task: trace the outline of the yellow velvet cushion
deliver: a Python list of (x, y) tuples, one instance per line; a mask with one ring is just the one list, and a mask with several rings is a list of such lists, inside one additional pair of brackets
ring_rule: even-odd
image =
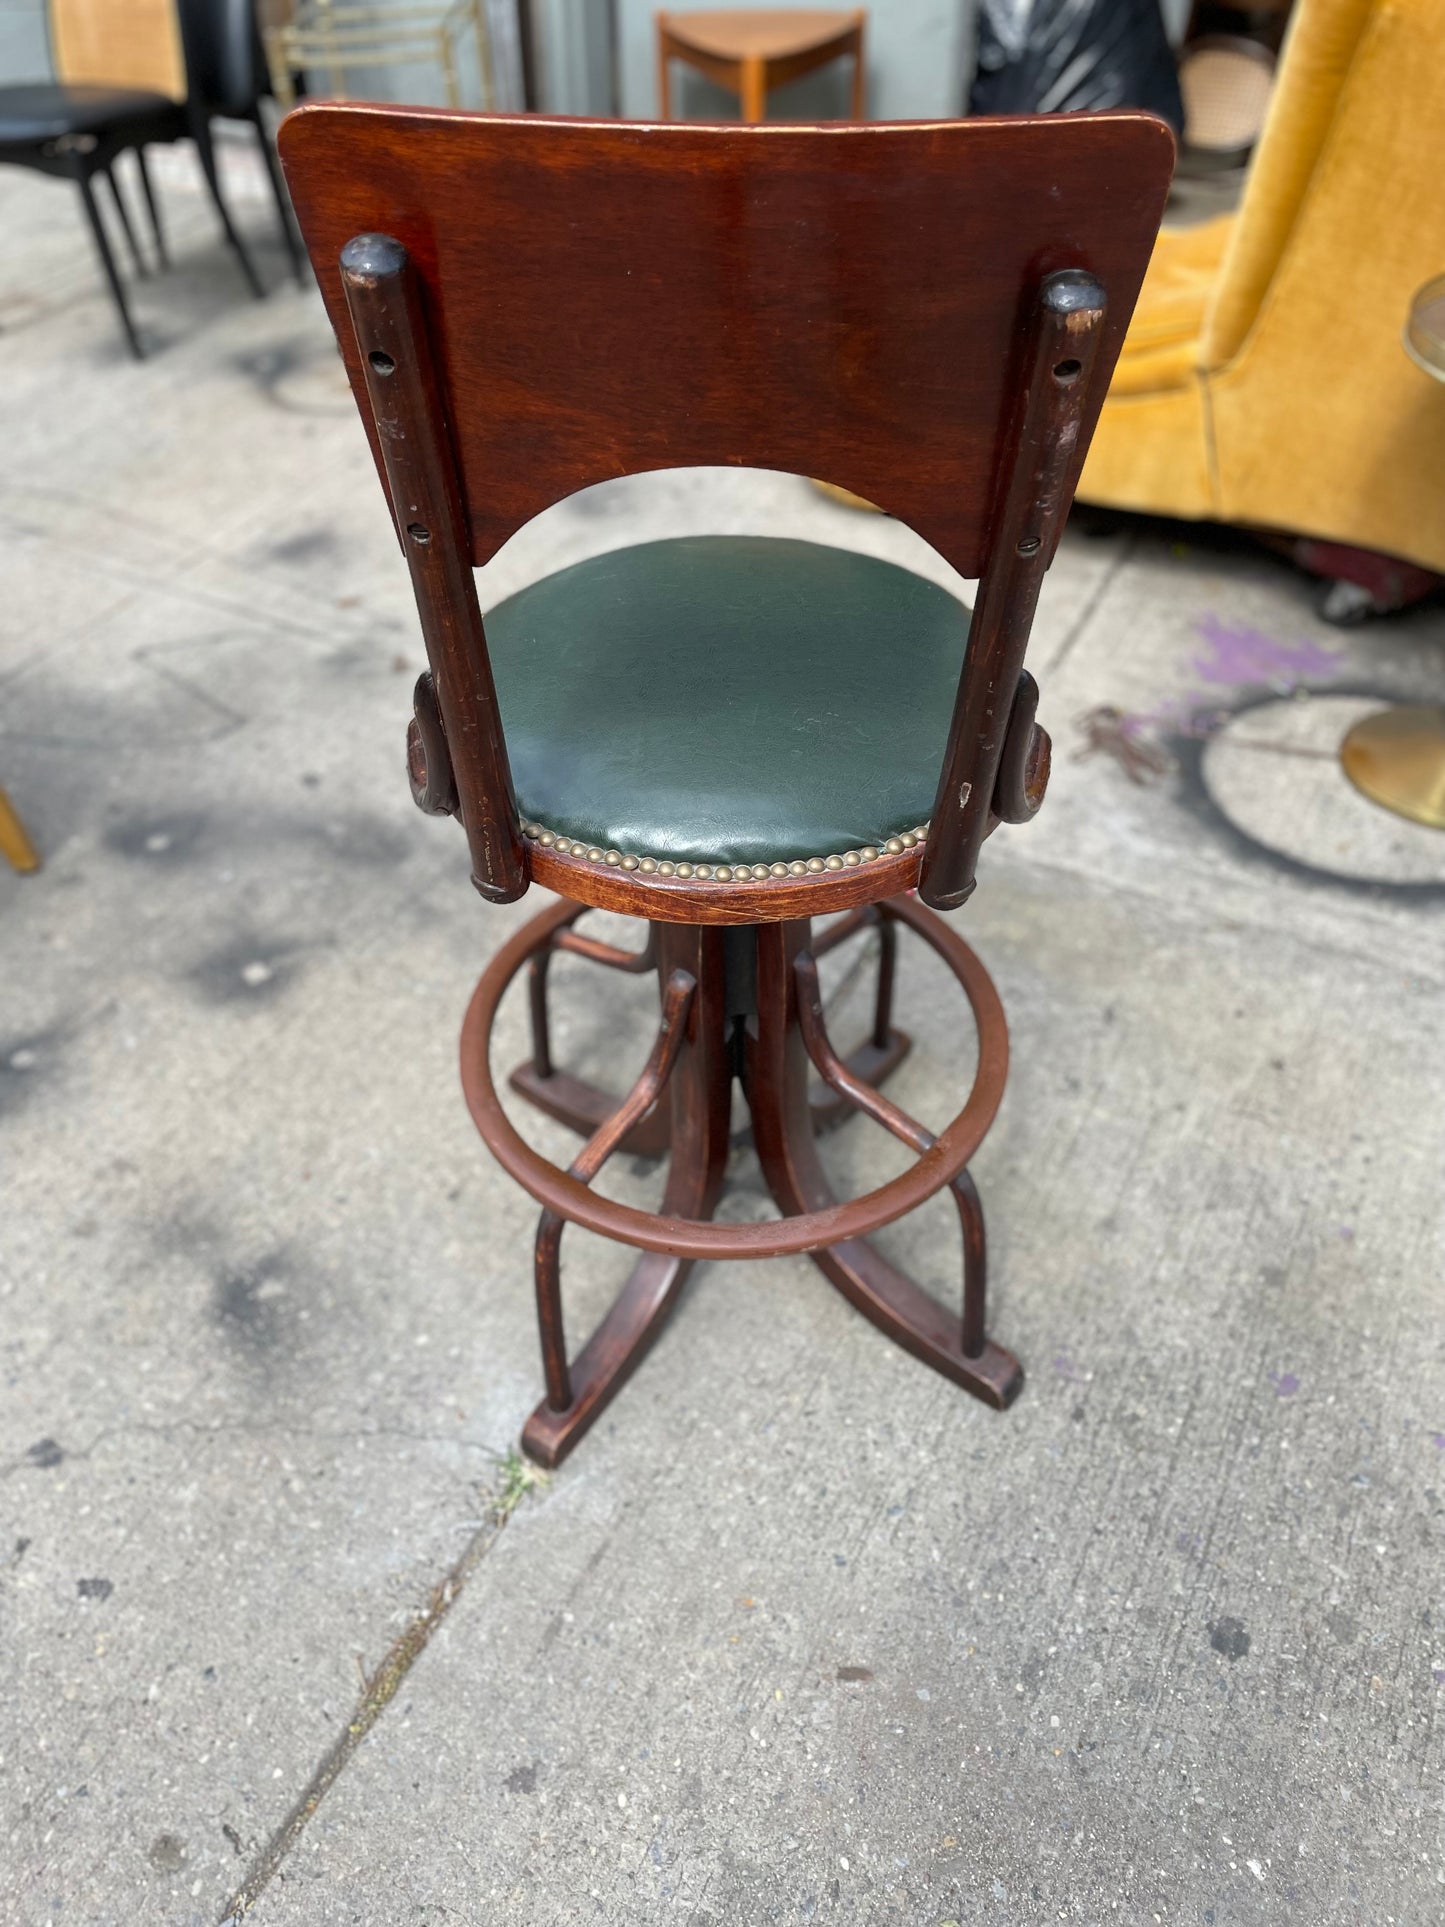
[(1199, 340), (1207, 307), (1216, 287), (1221, 262), (1236, 218), (1229, 214), (1198, 226), (1160, 231), (1111, 387), (1111, 396), (1149, 392), (1177, 386), (1190, 379), (1199, 364)]
[[(1222, 269), (1217, 296), (1201, 334), (1203, 364), (1214, 368), (1232, 359), (1242, 347), (1285, 250), (1315, 174), (1321, 151), (1335, 121), (1340, 94), (1376, 0), (1298, 0), (1289, 26), (1266, 123), (1251, 164), (1247, 188)], [(1440, 0), (1417, 0), (1423, 8), (1438, 5)]]

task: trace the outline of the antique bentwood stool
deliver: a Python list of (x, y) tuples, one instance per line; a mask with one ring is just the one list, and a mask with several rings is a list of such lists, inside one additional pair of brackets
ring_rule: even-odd
[[(562, 898), (507, 940), (480, 979), (462, 1031), (462, 1078), (471, 1114), (494, 1156), (542, 1205), (535, 1270), (547, 1394), (523, 1433), (528, 1452), (553, 1464), (576, 1444), (656, 1336), (693, 1261), (806, 1252), (861, 1312), (919, 1359), (999, 1408), (1019, 1391), (1019, 1363), (985, 1335), (984, 1225), (967, 1166), (998, 1107), (1007, 1063), (1006, 1021), (989, 977), (962, 939), (930, 911), (964, 903), (987, 832), (1038, 809), (1049, 760), (1022, 657), (1037, 597), (1150, 250), (1173, 161), (1166, 125), (1136, 113), (895, 126), (644, 126), (316, 104), (287, 120), (280, 143), (297, 208), (408, 558), (429, 656), (409, 738), (410, 781), (422, 809), (461, 817), (479, 893), (509, 903), (535, 880)], [(974, 612), (909, 570), (826, 546), (778, 539), (688, 538), (623, 548), (543, 579), (481, 619), (472, 571), (539, 510), (585, 485), (643, 469), (730, 463), (831, 477), (892, 511), (981, 587)], [(956, 974), (979, 1030), (978, 1071), (966, 1104), (936, 1137), (877, 1089), (908, 1047), (889, 1012), (897, 927), (919, 935)], [(646, 1065), (620, 1104), (552, 1064), (545, 1006), (548, 963), (560, 950), (620, 970), (657, 971), (662, 1019)], [(503, 1113), (489, 1066), (490, 1034), (503, 992), (529, 967), (535, 1047), (513, 1087), (588, 1139), (566, 1172), (531, 1149)], [(833, 1196), (816, 1152), (810, 1062), (840, 1109), (859, 1109), (919, 1153), (905, 1172), (850, 1203)], [(963, 1226), (963, 1314), (945, 1308), (871, 1248), (866, 1236), (948, 1187)], [(558, 1246), (567, 1221), (640, 1249), (631, 1280), (575, 1359), (564, 1344)], [(823, 1026), (817, 952), (864, 923), (882, 936), (876, 1026), (861, 1050), (841, 1057)], [(716, 1225), (736, 1076), (779, 1221)], [(665, 1150), (671, 1159), (659, 1212), (628, 1207), (589, 1188), (612, 1152)], [(631, 952), (577, 931), (588, 907), (648, 920), (646, 945)], [(815, 940), (812, 918), (846, 913)]]

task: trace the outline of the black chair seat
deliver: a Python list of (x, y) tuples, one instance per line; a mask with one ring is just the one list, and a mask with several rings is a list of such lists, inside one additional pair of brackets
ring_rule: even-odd
[(161, 119), (179, 113), (178, 104), (161, 93), (146, 90), (96, 85), (35, 82), (0, 87), (0, 144), (33, 144), (73, 135), (102, 132), (128, 120)]
[(520, 810), (547, 829), (596, 847), (675, 860), (758, 863), (840, 855), (915, 828), (930, 816), (970, 620), (966, 607), (937, 585), (897, 565), (831, 547), (772, 537), (679, 538), (622, 549), (559, 571), (498, 605), (485, 623)]

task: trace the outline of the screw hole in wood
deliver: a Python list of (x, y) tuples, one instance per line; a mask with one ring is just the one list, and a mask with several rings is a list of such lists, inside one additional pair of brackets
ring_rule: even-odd
[(431, 539), (430, 529), (419, 523), (408, 524), (407, 531), (408, 536), (419, 545), (427, 545)]
[(1070, 385), (1077, 378), (1081, 371), (1081, 361), (1075, 358), (1068, 358), (1057, 363), (1053, 369), (1054, 378), (1062, 386)]
[(373, 370), (382, 376), (391, 376), (395, 371), (396, 364), (393, 357), (384, 351), (380, 350), (374, 350), (369, 354), (368, 359)]

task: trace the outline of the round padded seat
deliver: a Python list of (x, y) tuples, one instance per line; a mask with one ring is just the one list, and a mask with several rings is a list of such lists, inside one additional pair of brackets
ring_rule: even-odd
[(941, 587), (893, 563), (809, 542), (763, 537), (686, 537), (620, 549), (557, 572), (496, 606), (484, 619), (520, 813), (562, 836), (629, 854), (690, 861), (755, 863), (812, 858), (880, 843), (928, 821), (933, 803), (968, 632), (969, 610)]
[(0, 87), (0, 147), (7, 143), (28, 144), (109, 129), (126, 120), (147, 116), (164, 116), (176, 113), (177, 103), (161, 93), (140, 89), (100, 85), (37, 82)]

